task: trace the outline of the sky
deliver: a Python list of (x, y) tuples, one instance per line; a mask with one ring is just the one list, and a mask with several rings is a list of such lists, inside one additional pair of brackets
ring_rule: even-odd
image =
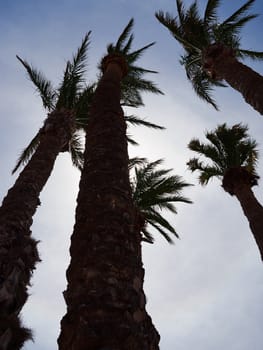
[[(204, 131), (213, 130), (219, 124), (226, 122), (230, 126), (241, 122), (248, 125), (250, 135), (257, 140), (260, 157), (257, 168), (259, 175), (263, 177), (263, 118), (242, 100), (242, 96), (230, 88), (216, 89), (214, 96), (220, 108), (219, 113), (198, 98), (194, 93), (178, 60), (182, 50), (164, 27), (160, 25), (153, 15), (158, 9), (175, 13), (175, 0), (109, 0), (105, 1), (63, 0), (52, 1), (28, 0), (0, 1), (0, 116), (1, 120), (0, 155), (1, 176), (0, 193), (2, 199), (18, 175), (10, 175), (19, 154), (40, 128), (46, 115), (40, 99), (15, 56), (17, 54), (31, 63), (45, 74), (57, 86), (62, 76), (65, 64), (79, 46), (86, 32), (92, 30), (88, 59), (87, 82), (95, 81), (98, 73), (97, 64), (106, 50), (106, 45), (117, 38), (132, 16), (135, 20), (134, 33), (134, 47), (139, 48), (153, 41), (157, 42), (142, 58), (140, 62), (143, 67), (159, 71), (158, 75), (151, 76), (165, 94), (164, 96), (144, 96), (145, 107), (135, 110), (134, 114), (166, 127), (166, 131), (156, 131), (133, 127), (128, 130), (140, 146), (129, 148), (129, 155), (147, 157), (150, 161), (165, 158), (164, 165), (193, 185), (184, 191), (184, 195), (190, 198), (194, 204), (178, 203), (178, 215), (166, 215), (180, 235), (180, 240), (176, 240), (174, 245), (170, 245), (156, 234), (155, 245), (143, 244), (143, 260), (145, 271), (144, 289), (147, 296), (147, 310), (161, 336), (160, 350), (217, 350), (221, 349), (242, 350), (261, 350), (263, 345), (262, 333), (263, 313), (263, 271), (259, 253), (238, 201), (223, 191), (219, 180), (214, 180), (204, 188), (198, 184), (197, 175), (187, 170), (186, 163), (194, 154), (186, 148), (191, 138), (196, 137), (204, 141)], [(41, 204), (35, 216), (32, 228), (33, 236), (40, 241), (39, 248), (42, 262), (38, 264), (32, 282), (29, 299), (23, 311), (23, 322), (34, 331), (34, 343), (28, 341), (23, 350), (49, 350), (57, 348), (56, 342), (60, 327), (60, 320), (65, 313), (65, 305), (62, 294), (66, 287), (65, 271), (69, 263), (69, 245), (74, 222), (75, 203), (78, 190), (79, 172), (73, 168), (67, 154), (62, 154), (57, 159), (53, 173), (41, 194)], [(257, 0), (253, 8), (254, 12), (262, 14), (243, 29), (242, 47), (262, 51), (260, 46), (263, 21), (263, 4), (261, 0)], [(245, 2), (237, 0), (233, 1), (222, 0), (220, 14), (223, 19)], [(263, 203), (263, 182), (259, 179), (259, 186), (253, 190), (259, 201)], [(263, 64), (247, 61), (250, 67), (263, 74)], [(204, 8), (205, 1), (199, 0), (200, 8)]]

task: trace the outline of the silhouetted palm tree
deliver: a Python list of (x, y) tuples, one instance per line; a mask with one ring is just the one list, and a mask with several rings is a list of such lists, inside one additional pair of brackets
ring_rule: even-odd
[(142, 104), (141, 91), (160, 92), (151, 81), (144, 79), (145, 74), (152, 72), (135, 65), (136, 61), (151, 44), (136, 51), (130, 50), (134, 35), (130, 34), (133, 24), (131, 20), (115, 44), (108, 45), (108, 53), (101, 62), (102, 75), (96, 90), (87, 130), (83, 170), (81, 176), (76, 213), (76, 219), (70, 247), (71, 260), (67, 273), (68, 285), (64, 295), (68, 310), (61, 322), (61, 333), (58, 341), (60, 350), (86, 348), (90, 350), (105, 349), (125, 350), (132, 349), (158, 349), (159, 336), (152, 323), (145, 309), (145, 296), (143, 290), (143, 281), (144, 273), (141, 260), (141, 236), (136, 224), (138, 212), (133, 203), (129, 179), (126, 125), (121, 105), (122, 99), (128, 99), (133, 106)]
[(259, 177), (255, 169), (258, 158), (257, 144), (253, 139), (249, 138), (248, 132), (248, 127), (241, 124), (237, 124), (230, 128), (225, 125), (227, 124), (222, 124), (216, 128), (213, 132), (207, 132), (205, 137), (209, 140), (209, 144), (201, 143), (198, 139), (194, 139), (189, 143), (188, 147), (192, 150), (212, 161), (212, 164), (205, 164), (197, 158), (193, 158), (188, 162), (188, 166), (191, 171), (200, 171), (199, 181), (202, 185), (206, 185), (212, 177), (217, 177), (222, 180), (222, 188), (231, 195), (236, 197), (240, 203), (244, 213), (247, 218), (261, 255), (263, 261), (263, 208), (253, 194), (252, 187), (257, 185)]
[(38, 205), (40, 205), (39, 196), (51, 173), (57, 156), (61, 152), (67, 150), (71, 151), (73, 163), (79, 167), (82, 163), (82, 155), (76, 125), (76, 117), (87, 113), (88, 98), (92, 90), (92, 86), (83, 87), (83, 77), (86, 65), (86, 55), (88, 47), (90, 32), (84, 38), (80, 47), (72, 60), (67, 62), (66, 68), (62, 82), (58, 89), (54, 90), (50, 82), (40, 72), (33, 68), (25, 61), (18, 57), (20, 61), (25, 67), (30, 78), (36, 87), (42, 99), (43, 105), (49, 113), (42, 127), (18, 160), (14, 172), (22, 163), (27, 163), (17, 180), (4, 199), (0, 208), (0, 339), (1, 349), (12, 350), (20, 349), (25, 341), (31, 337), (30, 331), (22, 326), (19, 317), (20, 312), (28, 296), (27, 288), (30, 283), (30, 278), (36, 264), (39, 260), (36, 241), (31, 236), (30, 228), (32, 224), (32, 219)]
[[(15, 216), (25, 231), (30, 232), (25, 237), (24, 247), (19, 251), (16, 246), (19, 242), (14, 243), (15, 239), (7, 229), (4, 234), (10, 238), (5, 240), (4, 245), (9, 247), (12, 243), (13, 249), (6, 249), (9, 253), (4, 255), (1, 278), (4, 282), (0, 288), (0, 297), (4, 311), (0, 317), (0, 340), (9, 349), (20, 348), (26, 339), (31, 337), (30, 331), (22, 327), (17, 315), (17, 310), (22, 307), (27, 298), (27, 286), (31, 275), (36, 263), (39, 259), (35, 241), (31, 236), (30, 227), (32, 223), (32, 218), (39, 203), (39, 195), (50, 175), (57, 155), (61, 152), (69, 151), (74, 165), (81, 169), (83, 165), (83, 132), (87, 127), (91, 102), (93, 98), (96, 84), (86, 85), (84, 79), (86, 68), (86, 56), (89, 43), (90, 31), (84, 38), (80, 47), (71, 60), (67, 62), (62, 82), (55, 90), (50, 81), (39, 71), (18, 56), (16, 56), (25, 68), (29, 77), (39, 93), (44, 107), (49, 113), (44, 125), (21, 154), (12, 173), (17, 171), (21, 165), (25, 167), (14, 186), (4, 200), (0, 212), (0, 221), (12, 220), (14, 228), (16, 224)], [(164, 128), (133, 115), (126, 115), (125, 120), (129, 123), (135, 125), (141, 125), (157, 129)], [(134, 105), (138, 106), (143, 104), (139, 96), (128, 93), (127, 87), (123, 94), (122, 103), (130, 106)], [(20, 258), (19, 253), (27, 262), (24, 267), (24, 272), (21, 267), (12, 269), (6, 262), (11, 257), (14, 265)], [(152, 90), (161, 93), (154, 85), (146, 81)], [(128, 137), (129, 142), (136, 144), (134, 140)], [(19, 282), (18, 274), (23, 279), (23, 283)], [(7, 289), (6, 284), (12, 284), (12, 288)], [(28, 258), (24, 254), (23, 250), (27, 250)], [(17, 256), (13, 258), (13, 250)], [(24, 216), (25, 208), (28, 213)], [(13, 304), (17, 306), (13, 310)], [(22, 225), (22, 214), (24, 223)]]
[(154, 239), (148, 227), (154, 228), (158, 232), (170, 243), (174, 243), (170, 236), (171, 234), (177, 237), (179, 237), (173, 226), (166, 220), (162, 214), (163, 210), (176, 214), (177, 210), (174, 204), (178, 202), (188, 203), (192, 203), (189, 199), (183, 196), (182, 192), (184, 188), (191, 185), (185, 182), (179, 175), (170, 175), (171, 169), (157, 168), (162, 164), (163, 160), (160, 159), (154, 162), (143, 161), (141, 164), (135, 166), (134, 175), (131, 180), (132, 192), (132, 197), (141, 214), (139, 224), (142, 237), (146, 242), (153, 243)]
[(225, 20), (220, 23), (217, 13), (221, 0), (208, 0), (205, 8), (203, 17), (201, 17), (196, 1), (186, 9), (182, 0), (177, 0), (177, 16), (173, 17), (171, 14), (160, 11), (156, 13), (157, 19), (170, 31), (173, 36), (183, 47), (184, 53), (181, 57), (180, 63), (184, 66), (188, 78), (191, 82), (196, 93), (203, 99), (210, 103), (217, 109), (217, 105), (211, 96), (212, 86), (225, 86), (224, 81), (228, 83), (231, 87), (240, 92), (248, 103), (261, 114), (263, 114), (263, 102), (261, 97), (263, 93), (263, 77), (239, 61), (241, 59), (247, 58), (263, 60), (263, 52), (259, 52), (242, 49), (240, 42), (240, 30), (251, 20), (258, 16), (254, 14), (246, 14), (256, 0), (249, 0), (242, 6)]

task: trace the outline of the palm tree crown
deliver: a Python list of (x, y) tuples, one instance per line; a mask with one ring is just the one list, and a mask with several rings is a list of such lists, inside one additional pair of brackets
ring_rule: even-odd
[(181, 57), (180, 62), (184, 67), (186, 71), (187, 77), (190, 80), (197, 95), (218, 109), (216, 104), (211, 95), (212, 90), (214, 86), (225, 86), (218, 75), (217, 77), (210, 64), (204, 57), (208, 49), (213, 56), (224, 47), (228, 48), (229, 52), (236, 57), (242, 59), (248, 57), (252, 59), (263, 59), (263, 52), (259, 52), (242, 49), (240, 41), (240, 32), (246, 23), (255, 18), (257, 14), (248, 14), (248, 11), (256, 0), (248, 1), (225, 20), (220, 21), (218, 17), (217, 11), (221, 2), (220, 0), (208, 0), (204, 12), (203, 16), (201, 16), (198, 8), (197, 1), (195, 1), (186, 9), (182, 0), (176, 0), (177, 8), (177, 16), (173, 17), (170, 13), (164, 13), (162, 10), (156, 13), (157, 19), (170, 31), (173, 36), (183, 47), (184, 53)]
[(208, 144), (203, 143), (196, 139), (192, 139), (188, 145), (189, 149), (210, 160), (210, 164), (205, 164), (198, 158), (191, 158), (187, 164), (191, 171), (199, 171), (199, 184), (206, 185), (212, 177), (216, 177), (223, 180), (223, 185), (224, 189), (231, 194), (233, 194), (226, 182), (226, 175), (233, 169), (234, 172), (239, 172), (239, 176), (243, 174), (249, 182), (250, 187), (256, 185), (259, 177), (256, 172), (256, 166), (258, 158), (257, 144), (255, 140), (251, 139), (248, 135), (248, 127), (241, 124), (237, 124), (231, 127), (227, 127), (225, 123), (220, 125), (212, 132), (207, 132), (206, 137), (209, 142)]
[[(132, 46), (134, 37), (131, 33), (135, 21), (131, 19), (119, 37), (115, 44), (111, 43), (107, 46), (107, 57), (113, 55), (120, 55), (124, 57), (127, 64), (127, 72), (126, 76), (122, 79), (121, 88), (121, 105), (126, 106), (132, 107), (136, 107), (143, 106), (143, 101), (141, 95), (142, 92), (149, 92), (157, 94), (163, 94), (152, 81), (144, 78), (145, 74), (150, 73), (156, 74), (156, 71), (146, 69), (136, 65), (136, 61), (143, 55), (146, 50), (156, 43), (153, 42), (139, 49), (132, 51)], [(102, 72), (103, 70), (103, 64), (105, 57), (101, 61), (99, 67)]]
[(148, 224), (157, 230), (169, 243), (173, 242), (169, 234), (175, 235), (178, 239), (178, 235), (173, 226), (165, 219), (161, 213), (162, 210), (167, 210), (173, 213), (178, 213), (174, 204), (176, 202), (192, 203), (190, 200), (182, 195), (182, 190), (191, 184), (185, 183), (180, 176), (174, 175), (170, 175), (171, 169), (157, 169), (162, 164), (163, 160), (160, 159), (154, 162), (149, 162), (143, 158), (136, 162), (133, 159), (131, 164), (135, 164), (134, 171), (134, 175), (131, 179), (132, 192), (132, 196), (135, 204), (139, 210), (142, 217), (141, 232), (144, 240), (150, 243), (154, 243), (154, 239), (148, 228)]
[[(94, 91), (95, 84), (85, 85), (84, 78), (87, 61), (87, 52), (90, 40), (89, 41), (90, 33), (89, 31), (84, 37), (81, 44), (73, 58), (67, 62), (62, 81), (58, 88), (54, 88), (49, 80), (39, 71), (18, 56), (16, 56), (25, 68), (30, 79), (35, 86), (42, 100), (43, 107), (49, 112), (59, 110), (72, 111), (75, 117), (76, 127), (69, 142), (62, 151), (69, 151), (71, 155), (73, 164), (79, 168), (81, 168), (83, 164), (83, 157), (82, 153), (83, 149), (80, 131), (84, 126), (83, 119), (87, 120), (87, 115)], [(40, 130), (21, 154), (12, 173), (14, 173), (21, 165), (25, 165), (30, 159), (39, 145), (41, 130)]]

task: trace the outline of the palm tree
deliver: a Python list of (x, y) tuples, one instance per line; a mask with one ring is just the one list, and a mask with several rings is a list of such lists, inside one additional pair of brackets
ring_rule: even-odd
[(263, 103), (261, 97), (263, 93), (263, 77), (239, 61), (248, 58), (255, 60), (263, 60), (263, 52), (259, 52), (243, 49), (241, 48), (240, 37), (240, 30), (251, 20), (258, 16), (256, 15), (247, 13), (256, 0), (249, 0), (242, 6), (225, 20), (220, 23), (217, 13), (221, 0), (208, 0), (204, 12), (203, 16), (200, 15), (196, 0), (186, 9), (182, 0), (176, 0), (178, 15), (174, 18), (171, 14), (160, 11), (156, 13), (157, 19), (170, 31), (173, 36), (183, 47), (184, 53), (181, 57), (180, 63), (184, 66), (188, 79), (190, 80), (197, 95), (212, 105), (217, 109), (217, 105), (211, 95), (211, 92), (214, 86), (225, 86), (224, 81), (242, 94), (246, 102), (261, 114), (263, 114)]
[[(27, 298), (27, 288), (32, 273), (39, 258), (36, 246), (37, 242), (31, 237), (30, 227), (32, 223), (32, 218), (40, 202), (39, 195), (50, 175), (58, 153), (68, 151), (71, 156), (73, 165), (81, 170), (83, 166), (83, 135), (88, 123), (90, 106), (94, 95), (96, 84), (85, 85), (84, 78), (86, 67), (86, 59), (89, 42), (90, 31), (84, 38), (80, 47), (71, 60), (67, 62), (62, 82), (58, 88), (54, 89), (50, 81), (39, 71), (18, 56), (17, 57), (26, 70), (29, 77), (35, 86), (41, 97), (43, 106), (48, 112), (48, 116), (43, 126), (20, 155), (14, 168), (13, 173), (23, 166), (24, 168), (14, 186), (8, 193), (0, 209), (0, 223), (7, 221), (12, 220), (14, 229), (18, 225), (24, 226), (25, 237), (24, 248), (20, 251), (16, 248), (20, 241), (16, 242), (14, 235), (9, 229), (5, 231), (5, 235), (1, 244), (9, 253), (3, 258), (3, 265), (0, 269), (1, 282), (4, 281), (0, 287), (0, 305), (4, 305), (0, 320), (0, 342), (5, 345), (7, 349), (19, 349), (27, 339), (32, 338), (30, 330), (23, 327), (17, 315)], [(133, 115), (127, 115), (124, 120), (132, 125), (141, 125), (156, 129), (164, 128)], [(139, 97), (125, 93), (122, 99), (122, 104), (133, 105), (133, 101), (138, 106), (143, 104)], [(133, 144), (138, 144), (128, 136), (127, 140)], [(20, 258), (19, 254), (23, 254), (22, 265), (19, 265)], [(10, 257), (12, 258), (13, 269), (8, 262)], [(153, 84), (152, 88), (161, 93)], [(19, 281), (18, 275), (22, 278), (23, 282)], [(24, 212), (26, 207), (28, 209), (25, 216)], [(12, 257), (14, 250), (17, 256)], [(11, 284), (13, 288), (6, 288)], [(27, 256), (22, 250), (27, 251)], [(13, 250), (9, 249), (12, 244)], [(10, 225), (7, 222), (3, 225)], [(18, 221), (14, 220), (15, 216)]]
[(19, 316), (21, 310), (28, 297), (27, 289), (30, 283), (30, 279), (37, 262), (40, 261), (36, 241), (31, 235), (32, 218), (37, 208), (40, 204), (39, 196), (51, 173), (57, 156), (61, 152), (67, 150), (71, 152), (73, 162), (76, 166), (81, 167), (83, 159), (76, 123), (76, 118), (88, 113), (86, 107), (89, 103), (89, 96), (93, 88), (92, 86), (84, 87), (83, 81), (86, 65), (86, 56), (89, 43), (89, 33), (87, 33), (82, 42), (81, 46), (73, 57), (72, 61), (68, 61), (62, 82), (58, 89), (53, 89), (52, 84), (41, 73), (17, 56), (19, 60), (26, 69), (29, 76), (36, 87), (41, 97), (43, 105), (49, 112), (43, 126), (20, 157), (15, 167), (14, 172), (21, 165), (27, 163), (17, 180), (4, 199), (0, 208), (0, 339), (1, 349), (10, 350), (20, 349), (26, 340), (31, 337), (31, 332), (22, 326)]
[(139, 225), (143, 240), (149, 243), (153, 243), (154, 239), (148, 228), (148, 226), (152, 227), (166, 239), (170, 243), (174, 243), (170, 236), (171, 234), (179, 238), (179, 237), (173, 226), (165, 219), (161, 213), (163, 210), (167, 210), (175, 214), (177, 213), (174, 203), (179, 202), (188, 203), (192, 203), (190, 200), (182, 195), (182, 190), (191, 185), (183, 181), (183, 180), (179, 175), (170, 175), (171, 169), (157, 169), (162, 164), (163, 160), (161, 159), (153, 162), (144, 161), (135, 166), (134, 175), (131, 179), (132, 193), (133, 200), (141, 215), (138, 224)]
[(212, 177), (216, 177), (222, 180), (222, 186), (224, 190), (232, 196), (236, 196), (248, 221), (261, 255), (263, 261), (263, 208), (256, 198), (251, 188), (258, 184), (259, 177), (255, 170), (258, 157), (257, 145), (254, 139), (249, 138), (247, 125), (237, 124), (230, 128), (223, 124), (216, 128), (213, 132), (207, 132), (205, 137), (209, 140), (209, 144), (202, 143), (197, 139), (192, 139), (187, 147), (212, 161), (212, 163), (207, 165), (197, 158), (193, 158), (188, 162), (188, 166), (191, 171), (200, 171), (199, 181), (202, 185), (206, 185)]
[(95, 93), (86, 135), (86, 145), (84, 155), (84, 165), (80, 181), (76, 212), (76, 219), (70, 247), (71, 261), (66, 274), (68, 285), (64, 295), (68, 310), (61, 322), (61, 331), (58, 341), (60, 350), (70, 349), (74, 350), (87, 348), (91, 350), (104, 349), (126, 350), (131, 349), (158, 349), (159, 335), (145, 309), (145, 296), (143, 290), (144, 271), (141, 260), (141, 236), (136, 224), (138, 210), (134, 206), (129, 178), (126, 127), (123, 111), (121, 107), (122, 90), (131, 101), (141, 103), (141, 91), (159, 92), (151, 81), (144, 79), (144, 74), (152, 72), (135, 65), (136, 61), (151, 44), (136, 51), (131, 51), (133, 19), (131, 20), (122, 33), (116, 43), (108, 46), (108, 53), (101, 62), (102, 75)]

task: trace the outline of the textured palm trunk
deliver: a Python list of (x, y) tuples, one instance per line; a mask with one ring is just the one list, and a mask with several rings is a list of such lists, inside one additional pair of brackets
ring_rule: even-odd
[(252, 173), (247, 171), (246, 167), (235, 167), (227, 169), (223, 178), (222, 186), (226, 192), (233, 196), (234, 195), (236, 196), (240, 203), (244, 213), (248, 220), (251, 231), (255, 239), (257, 245), (260, 252), (261, 258), (263, 261), (263, 208), (256, 198), (251, 188), (258, 183), (257, 182), (258, 176)]
[(235, 191), (235, 195), (239, 201), (243, 210), (243, 211), (249, 222), (249, 225), (257, 245), (260, 252), (261, 258), (263, 261), (263, 208), (256, 198), (252, 190), (249, 186), (239, 186)]
[(62, 111), (51, 113), (40, 131), (40, 143), (35, 153), (29, 162), (20, 174), (17, 180), (4, 199), (0, 208), (0, 350), (13, 350), (20, 349), (25, 341), (31, 337), (31, 332), (21, 325), (19, 314), (28, 296), (27, 290), (30, 283), (30, 278), (37, 262), (40, 261), (37, 249), (37, 243), (35, 239), (31, 237), (31, 233), (30, 228), (32, 224), (32, 218), (36, 210), (38, 205), (40, 205), (39, 196), (42, 189), (46, 183), (52, 171), (56, 157), (65, 143), (69, 141), (73, 119), (71, 114)]
[(152, 350), (158, 349), (159, 337), (145, 309), (145, 296), (143, 290), (144, 271), (141, 260), (141, 239), (140, 232), (134, 228), (137, 221), (137, 212), (132, 202), (131, 192), (128, 169), (128, 159), (126, 135), (126, 126), (120, 104), (120, 81), (123, 73), (120, 68), (121, 60), (115, 57), (116, 62), (109, 63), (97, 89), (87, 132), (84, 167), (81, 178), (79, 195), (77, 200), (76, 221), (71, 241), (71, 262), (67, 272), (68, 287), (64, 295), (67, 306), (67, 312), (61, 323), (61, 332), (58, 342), (60, 350), (133, 350), (137, 349)]
[(263, 115), (263, 77), (259, 74), (237, 60), (234, 55), (233, 51), (220, 45), (213, 45), (204, 52), (204, 69), (214, 78), (224, 80), (233, 88), (241, 93), (246, 102), (262, 115)]

